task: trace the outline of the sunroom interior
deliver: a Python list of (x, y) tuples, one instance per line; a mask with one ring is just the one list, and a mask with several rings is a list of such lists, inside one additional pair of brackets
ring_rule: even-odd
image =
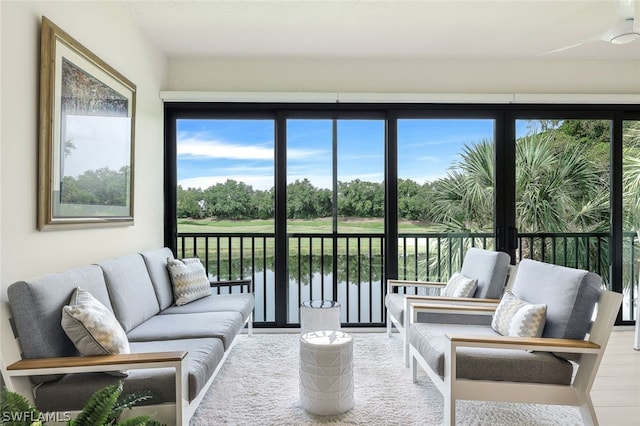
[[(175, 209), (175, 122), (183, 118), (228, 119), (268, 118), (276, 129), (286, 129), (287, 120), (302, 118), (337, 123), (344, 119), (379, 120), (389, 136), (397, 132), (398, 120), (427, 119), (487, 119), (495, 127), (496, 155), (515, 156), (507, 147), (518, 120), (604, 120), (610, 123), (611, 227), (605, 232), (619, 248), (598, 272), (610, 277), (610, 289), (623, 292), (627, 275), (623, 266), (630, 247), (640, 253), (633, 230), (623, 228), (622, 181), (623, 127), (640, 119), (640, 39), (610, 41), (626, 30), (636, 4), (626, 0), (580, 1), (349, 1), (186, 1), (3, 1), (0, 5), (2, 60), (0, 175), (0, 276), (3, 300), (7, 300), (7, 287), (15, 281), (96, 262), (124, 254), (168, 246), (185, 255), (198, 255), (194, 240), (178, 239)], [(38, 166), (40, 50), (40, 25), (44, 15), (136, 84), (134, 223), (130, 226), (38, 231)], [(515, 263), (519, 253), (508, 237), (516, 219), (507, 212), (514, 201), (508, 197), (497, 202), (496, 221), (488, 231), (490, 238), (504, 239), (504, 246), (490, 246), (510, 253)], [(257, 328), (295, 329), (300, 322), (284, 302), (276, 302), (271, 311), (256, 316)], [(378, 316), (361, 316), (358, 309), (342, 320), (352, 327), (384, 327), (383, 305)], [(629, 304), (616, 320), (627, 347), (631, 350), (635, 309)], [(402, 266), (388, 259), (396, 258), (403, 245), (388, 243), (382, 244), (388, 254), (384, 278), (404, 278)], [(638, 410), (638, 386), (625, 388), (637, 402), (599, 411), (626, 419)], [(287, 243), (286, 198), (273, 217), (274, 238)], [(400, 238), (395, 210), (398, 203), (389, 203), (382, 233)], [(289, 276), (284, 269), (272, 277), (286, 293)], [(496, 171), (496, 182), (503, 176), (511, 176), (510, 163), (506, 159)], [(383, 167), (386, 178), (398, 179), (400, 164)], [(287, 175), (274, 172), (275, 186), (286, 186)], [(286, 160), (274, 156), (275, 169), (286, 170)], [(637, 355), (629, 368), (638, 379)], [(385, 194), (397, 194), (397, 186), (391, 185)], [(638, 269), (632, 279), (637, 286)], [(274, 144), (286, 143), (275, 137)]]

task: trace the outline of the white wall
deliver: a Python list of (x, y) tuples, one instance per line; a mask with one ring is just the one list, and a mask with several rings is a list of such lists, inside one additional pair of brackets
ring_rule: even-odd
[(211, 59), (179, 58), (169, 60), (169, 84), (163, 89), (169, 91), (248, 91), (331, 92), (420, 93), (483, 94), (540, 93), (563, 94), (640, 94), (640, 61), (593, 61), (507, 60), (397, 59), (389, 60), (358, 58), (319, 59), (305, 58), (228, 58)]
[[(6, 299), (6, 289), (12, 282), (143, 250), (163, 245), (163, 106), (158, 93), (166, 79), (167, 61), (145, 41), (119, 6), (112, 2), (2, 2), (0, 6), (1, 23), (0, 198), (0, 266), (1, 298)], [(134, 226), (97, 229), (38, 232), (36, 226), (39, 57), (40, 20), (44, 15), (137, 85), (137, 98), (135, 148), (135, 179)]]

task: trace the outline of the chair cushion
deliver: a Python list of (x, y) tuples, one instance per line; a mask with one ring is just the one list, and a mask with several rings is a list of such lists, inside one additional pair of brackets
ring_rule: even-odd
[(167, 260), (167, 268), (172, 282), (175, 304), (181, 306), (204, 297), (211, 296), (211, 287), (205, 270), (202, 264), (198, 258), (182, 259), (182, 260), (169, 257)]
[(508, 289), (497, 307), (494, 314), (491, 327), (500, 334), (505, 336), (526, 337), (540, 337), (545, 324), (546, 310), (546, 305), (542, 304), (530, 304), (517, 298)]
[(391, 315), (399, 321), (404, 326), (404, 295), (397, 293), (391, 293), (386, 295), (385, 300), (385, 305)]
[(103, 271), (115, 315), (125, 331), (127, 332), (158, 313), (160, 309), (154, 288), (142, 256), (138, 254), (133, 254), (104, 261), (99, 264)]
[(173, 257), (173, 252), (167, 247), (158, 249), (146, 251), (140, 254), (143, 258), (153, 285), (158, 301), (161, 310), (171, 306), (174, 302), (172, 286), (167, 268), (167, 257)]
[(510, 256), (503, 252), (499, 252), (471, 247), (466, 252), (460, 272), (464, 276), (477, 279), (477, 287), (474, 298), (487, 298), (500, 299), (503, 294), (507, 279), (510, 261)]
[[(457, 376), (464, 379), (556, 384), (567, 384), (571, 383), (573, 367), (569, 361), (544, 352), (531, 352), (524, 350), (472, 348), (459, 348), (457, 352)], [(445, 334), (458, 334), (488, 336), (494, 336), (499, 335), (489, 326), (477, 326), (421, 323), (413, 323), (409, 331), (409, 341), (412, 346), (417, 349), (427, 363), (440, 377), (444, 377), (444, 352), (447, 347), (448, 341)]]
[(512, 293), (518, 298), (533, 304), (547, 304), (546, 323), (541, 337), (555, 338), (584, 339), (590, 328), (593, 313), (601, 292), (601, 278), (596, 274), (587, 271), (554, 265), (523, 258), (519, 265), (518, 271), (513, 284)]
[(468, 298), (473, 297), (477, 287), (477, 279), (469, 278), (456, 271), (448, 281), (446, 286), (442, 290), (441, 295), (444, 297), (464, 297)]

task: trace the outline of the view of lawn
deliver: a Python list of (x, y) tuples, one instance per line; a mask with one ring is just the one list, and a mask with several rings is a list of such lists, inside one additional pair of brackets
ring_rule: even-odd
[[(274, 233), (274, 220), (221, 220), (199, 219), (178, 219), (178, 233), (224, 233), (235, 234), (245, 232), (253, 234), (258, 233)], [(382, 219), (373, 220), (363, 219), (350, 219), (339, 222), (339, 233), (364, 233), (369, 234), (384, 233), (384, 225)], [(294, 234), (327, 233), (331, 233), (331, 218), (304, 220), (298, 219), (288, 221), (288, 232)], [(399, 233), (429, 233), (438, 232), (434, 226), (410, 221), (401, 221), (399, 225)]]

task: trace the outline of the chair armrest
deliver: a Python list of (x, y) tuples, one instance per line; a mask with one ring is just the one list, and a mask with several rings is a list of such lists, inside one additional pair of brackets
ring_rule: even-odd
[(392, 293), (394, 287), (411, 287), (434, 288), (444, 288), (448, 283), (426, 281), (414, 280), (410, 280), (388, 279), (387, 282), (387, 293)]
[(411, 286), (436, 287), (445, 287), (448, 283), (438, 282), (427, 281), (413, 280), (404, 280), (390, 279), (386, 282), (390, 285), (394, 287)]
[(238, 280), (210, 280), (210, 286), (213, 288), (217, 288), (218, 294), (220, 294), (220, 288), (226, 287), (230, 288), (240, 286), (241, 293), (245, 293), (244, 289), (247, 288), (247, 293), (254, 293), (253, 283), (252, 279), (240, 279)]
[(480, 305), (448, 304), (426, 303), (415, 302), (417, 303), (409, 303), (409, 314), (410, 324), (417, 322), (417, 314), (421, 312), (428, 313), (444, 314), (467, 315), (493, 315), (497, 306), (478, 304)]
[(530, 350), (542, 352), (577, 353), (596, 353), (601, 351), (601, 346), (593, 342), (586, 340), (532, 337), (492, 336), (464, 335), (446, 334), (445, 336), (457, 347), (497, 348), (504, 349), (509, 349)]
[(91, 372), (101, 372), (117, 370), (152, 368), (161, 368), (182, 363), (187, 356), (187, 351), (174, 351), (168, 352), (139, 353), (97, 356), (83, 356), (29, 359), (24, 359), (7, 366), (7, 373), (12, 376), (24, 376)]
[(411, 303), (415, 302), (419, 303), (438, 304), (448, 304), (479, 305), (498, 306), (500, 299), (472, 298), (454, 297), (434, 296), (420, 295), (406, 295), (405, 298)]

